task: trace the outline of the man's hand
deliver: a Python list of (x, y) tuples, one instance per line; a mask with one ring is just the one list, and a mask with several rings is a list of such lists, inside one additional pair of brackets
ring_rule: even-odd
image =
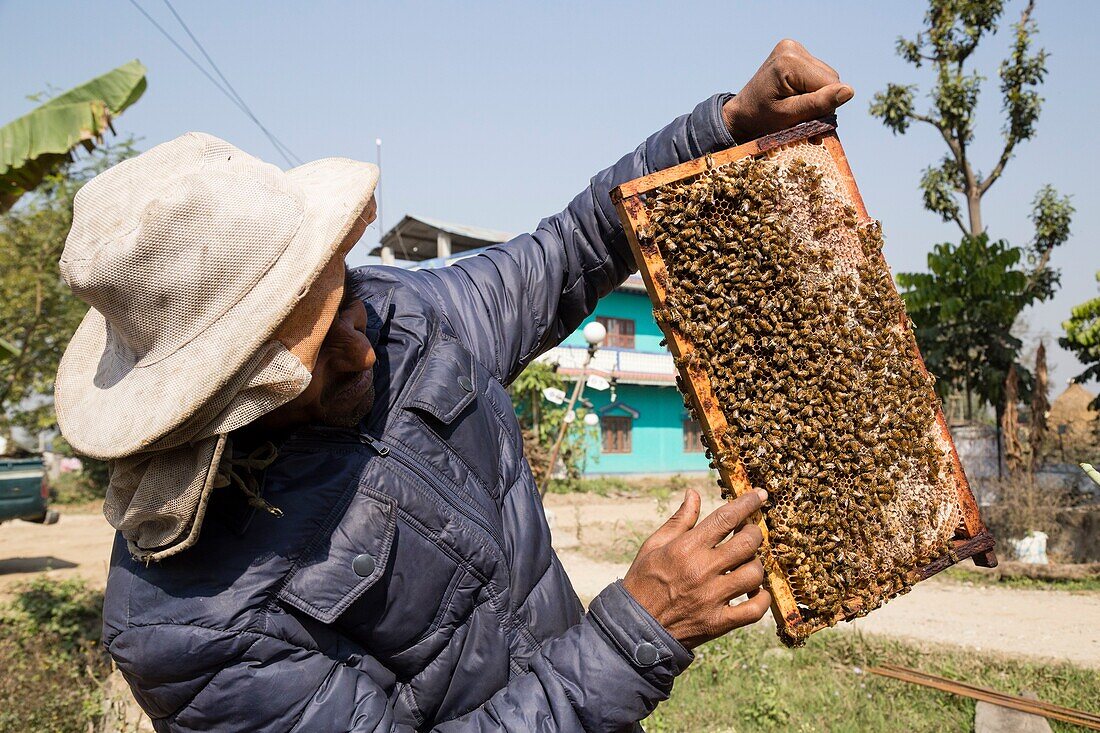
[[(676, 513), (643, 544), (623, 581), (624, 588), (679, 642), (690, 649), (739, 627), (759, 621), (771, 603), (770, 595), (760, 587), (764, 577), (763, 565), (754, 556), (763, 539), (759, 528), (745, 520), (761, 506), (767, 495), (761, 490), (750, 492), (720, 507), (696, 525), (700, 510), (700, 495), (691, 489)], [(746, 592), (749, 599), (733, 606), (729, 605), (730, 600)]]
[(786, 39), (779, 42), (768, 57), (740, 93), (726, 103), (723, 108), (723, 117), (734, 139), (740, 143), (807, 121), (830, 115), (841, 105), (853, 98), (854, 90), (841, 82), (838, 73), (831, 67), (813, 56), (797, 41)]

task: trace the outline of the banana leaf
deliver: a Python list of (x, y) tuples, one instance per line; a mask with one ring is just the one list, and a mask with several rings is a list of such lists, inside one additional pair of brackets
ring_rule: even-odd
[(139, 61), (134, 60), (51, 99), (30, 112), (0, 128), (0, 213), (9, 210), (22, 195), (36, 187), (46, 177), (71, 158), (73, 150), (79, 145), (90, 151), (103, 140), (105, 132), (109, 129), (113, 132), (112, 120), (141, 97), (146, 88), (145, 68)]

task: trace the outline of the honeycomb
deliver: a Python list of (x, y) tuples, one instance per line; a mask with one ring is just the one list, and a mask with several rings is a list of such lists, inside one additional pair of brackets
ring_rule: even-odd
[(654, 317), (692, 346), (676, 359), (683, 372), (704, 373), (729, 429), (708, 442), (708, 458), (732, 472), (739, 462), (751, 486), (770, 492), (763, 514), (767, 528), (766, 564), (787, 579), (802, 619), (795, 628), (780, 627), (781, 638), (794, 645), (815, 629), (866, 613), (910, 587), (913, 570), (951, 553), (949, 543), (962, 519), (957, 487), (951, 474), (950, 445), (937, 426), (938, 404), (931, 377), (918, 364), (911, 328), (881, 252), (882, 236), (878, 222), (860, 221), (834, 160), (821, 144), (803, 140), (759, 157), (747, 157), (653, 189), (643, 198), (648, 224), (638, 234), (640, 244), (657, 247), (666, 268), (656, 274), (667, 296)]

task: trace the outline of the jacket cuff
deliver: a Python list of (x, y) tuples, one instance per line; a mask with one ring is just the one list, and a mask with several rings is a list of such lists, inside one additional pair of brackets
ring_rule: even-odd
[(647, 682), (668, 693), (671, 689), (673, 679), (687, 668), (694, 659), (694, 655), (670, 635), (625, 589), (620, 580), (605, 588), (590, 604), (588, 614), (594, 625), (623, 656), (628, 660)]
[(713, 96), (697, 105), (691, 115), (691, 121), (697, 144), (702, 154), (706, 154), (729, 148), (737, 144), (726, 125), (722, 115), (723, 105), (735, 95), (728, 93), (721, 93)]

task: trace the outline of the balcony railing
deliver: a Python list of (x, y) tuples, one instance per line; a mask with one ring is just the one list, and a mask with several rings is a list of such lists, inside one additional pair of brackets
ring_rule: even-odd
[[(675, 368), (672, 356), (668, 353), (658, 354), (616, 349), (602, 349), (597, 351), (588, 370), (608, 378), (615, 377), (619, 382), (641, 384), (675, 384)], [(564, 374), (577, 374), (583, 367), (586, 354), (586, 348), (560, 346), (551, 349), (539, 357), (539, 361), (558, 364)]]

